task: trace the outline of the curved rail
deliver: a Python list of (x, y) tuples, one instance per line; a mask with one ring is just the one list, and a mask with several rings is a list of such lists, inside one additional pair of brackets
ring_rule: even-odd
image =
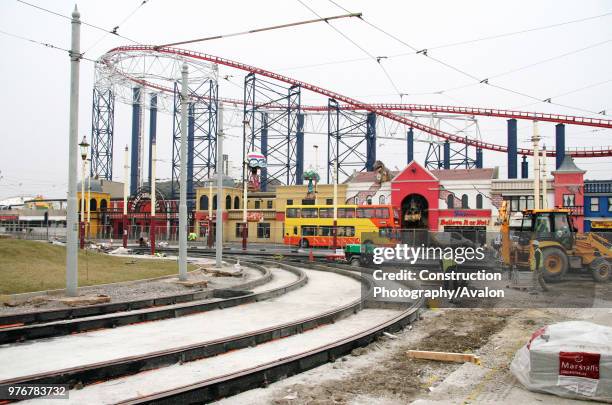
[[(286, 285), (258, 293), (250, 293), (236, 297), (228, 298), (215, 301), (197, 301), (163, 306), (125, 312), (108, 316), (97, 316), (59, 321), (0, 329), (0, 344), (72, 334), (98, 329), (111, 328), (143, 322), (174, 318), (217, 309), (221, 309), (251, 303), (276, 297), (285, 293), (304, 286), (308, 281), (306, 276), (303, 272), (296, 270), (288, 270), (297, 275), (298, 279)], [(259, 266), (254, 263), (244, 262), (245, 266), (254, 267)]]
[[(170, 349), (134, 356), (115, 359), (107, 361), (64, 369), (13, 378), (8, 380), (0, 381), (0, 384), (69, 384), (71, 388), (78, 384), (83, 386), (101, 381), (123, 377), (145, 371), (185, 362), (198, 360), (249, 347), (298, 334), (314, 328), (335, 322), (356, 313), (363, 308), (363, 301), (359, 298), (340, 307), (315, 315), (262, 329), (241, 334)], [(367, 291), (371, 291), (373, 285), (369, 279), (349, 271), (327, 267), (323, 269), (318, 266), (317, 270), (334, 272), (358, 280), (366, 285)], [(270, 262), (264, 262), (268, 265), (278, 266), (290, 271), (299, 271), (296, 267), (282, 263)]]
[[(235, 61), (199, 52), (184, 49), (168, 47), (156, 47), (152, 45), (117, 46), (108, 52), (100, 59), (104, 62), (114, 52), (156, 52), (203, 60), (260, 75), (302, 88), (346, 104), (351, 108), (368, 111), (446, 140), (488, 150), (507, 153), (507, 146), (465, 138), (461, 136), (448, 133), (396, 114), (385, 108), (393, 105), (378, 105), (365, 103), (344, 95), (301, 81), (260, 68)], [(568, 152), (571, 156), (583, 158), (612, 156), (612, 146), (607, 146), (599, 149), (572, 150)], [(521, 148), (516, 151), (522, 155), (533, 155), (533, 150)], [(548, 156), (556, 156), (556, 151), (550, 150), (546, 152)]]

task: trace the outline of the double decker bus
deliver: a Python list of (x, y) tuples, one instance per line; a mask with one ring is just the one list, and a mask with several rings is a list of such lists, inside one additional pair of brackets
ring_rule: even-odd
[[(399, 227), (399, 211), (390, 205), (337, 205), (337, 247), (343, 247), (349, 244), (366, 242), (362, 237), (368, 238), (374, 235), (390, 238)], [(303, 248), (314, 247), (331, 247), (333, 243), (333, 207), (328, 205), (296, 205), (287, 207), (285, 211), (284, 238), (284, 244), (298, 246)]]

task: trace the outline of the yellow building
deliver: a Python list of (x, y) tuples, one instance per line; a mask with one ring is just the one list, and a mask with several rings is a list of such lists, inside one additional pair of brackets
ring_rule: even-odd
[[(248, 243), (283, 243), (284, 227), (284, 213), (287, 205), (314, 204), (333, 205), (333, 185), (318, 185), (316, 201), (307, 197), (307, 185), (281, 186), (276, 186), (274, 191), (264, 192), (253, 192), (247, 193), (247, 207)], [(243, 206), (243, 188), (235, 186), (228, 177), (224, 182), (224, 204), (222, 205), (224, 230), (223, 235), (224, 242), (242, 242)], [(213, 221), (216, 217), (216, 183), (211, 191), (206, 183), (205, 186), (196, 189), (197, 203), (197, 210), (195, 214), (195, 231), (201, 238), (206, 235), (208, 225), (208, 201), (213, 200)], [(346, 199), (347, 184), (339, 184), (338, 189), (338, 203), (342, 204)]]
[[(104, 215), (110, 206), (111, 194), (103, 191), (102, 181), (92, 179), (90, 187), (87, 181), (85, 183), (85, 191), (84, 195), (85, 199), (85, 215), (83, 219), (86, 223), (86, 237), (95, 237), (102, 233), (102, 229), (104, 225)], [(81, 188), (80, 182), (77, 187), (77, 198), (79, 221), (80, 219), (82, 203)], [(89, 224), (87, 222), (89, 218)]]

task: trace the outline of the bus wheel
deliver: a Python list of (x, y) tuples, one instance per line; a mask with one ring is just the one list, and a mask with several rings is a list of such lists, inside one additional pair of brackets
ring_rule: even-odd
[(568, 258), (564, 251), (556, 247), (551, 247), (543, 249), (543, 276), (546, 281), (551, 281), (560, 279), (567, 271), (568, 267)]
[(605, 259), (600, 257), (595, 259), (591, 263), (589, 267), (591, 268), (592, 274), (593, 279), (598, 282), (605, 282), (609, 280), (611, 276), (612, 270), (612, 265)]
[(309, 243), (307, 239), (302, 239), (300, 242), (300, 247), (305, 249), (309, 247)]

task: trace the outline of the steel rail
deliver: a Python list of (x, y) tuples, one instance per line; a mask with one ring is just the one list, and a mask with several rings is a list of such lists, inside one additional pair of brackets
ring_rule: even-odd
[(217, 400), (255, 388), (265, 387), (274, 382), (314, 368), (337, 359), (349, 353), (355, 348), (367, 346), (385, 332), (395, 332), (418, 319), (420, 311), (424, 304), (424, 300), (419, 300), (410, 307), (393, 318), (352, 336), (332, 342), (314, 349), (266, 363), (258, 366), (245, 369), (180, 387), (122, 401), (118, 403), (124, 405), (149, 404), (206, 403)]
[[(156, 52), (203, 60), (260, 75), (302, 88), (349, 105), (354, 109), (365, 110), (443, 139), (483, 149), (507, 153), (507, 146), (466, 138), (437, 129), (399, 115), (375, 105), (362, 102), (352, 98), (306, 82), (301, 81), (263, 69), (221, 57), (184, 49), (168, 47), (156, 47), (152, 45), (132, 45), (113, 48), (100, 58), (104, 61), (115, 52)], [(567, 152), (572, 156), (584, 158), (612, 156), (612, 145), (597, 149), (571, 150)], [(517, 152), (522, 155), (533, 155), (533, 149), (520, 148)], [(556, 156), (556, 151), (548, 149), (547, 156)]]
[[(272, 276), (268, 269), (257, 267), (252, 268), (260, 272), (262, 276), (250, 281), (236, 285), (230, 288), (215, 289), (163, 296), (154, 298), (121, 301), (103, 304), (90, 305), (71, 308), (34, 311), (0, 316), (0, 333), (10, 325), (14, 326), (26, 326), (68, 319), (75, 319), (93, 316), (105, 315), (118, 312), (124, 312), (196, 301), (217, 298), (228, 298), (224, 296), (233, 292), (238, 293), (269, 282)], [(230, 263), (236, 261), (232, 259), (227, 259)]]
[[(363, 308), (363, 300), (359, 298), (345, 305), (311, 316), (262, 329), (245, 333), (170, 349), (153, 352), (141, 355), (125, 357), (97, 363), (29, 375), (0, 381), (0, 385), (11, 384), (67, 384), (72, 388), (77, 385), (81, 386), (135, 374), (176, 364), (208, 358), (234, 350), (238, 350), (302, 333), (320, 326), (332, 323), (356, 313)], [(366, 296), (370, 296), (372, 289), (372, 282), (367, 278), (349, 271), (329, 267), (313, 266), (312, 268), (319, 271), (327, 271), (343, 275), (357, 280), (366, 285)], [(294, 267), (284, 263), (279, 266)], [(268, 263), (276, 266), (280, 264), (274, 263)]]
[[(12, 343), (21, 341), (59, 336), (106, 328), (113, 328), (137, 323), (169, 319), (218, 309), (222, 309), (255, 302), (276, 297), (304, 286), (308, 281), (305, 273), (295, 270), (287, 270), (299, 276), (297, 280), (283, 286), (257, 293), (252, 293), (224, 299), (208, 301), (198, 301), (168, 305), (158, 308), (149, 308), (114, 314), (90, 317), (71, 320), (55, 321), (46, 323), (0, 329), (0, 344)], [(259, 265), (246, 261), (245, 265), (251, 267)]]

